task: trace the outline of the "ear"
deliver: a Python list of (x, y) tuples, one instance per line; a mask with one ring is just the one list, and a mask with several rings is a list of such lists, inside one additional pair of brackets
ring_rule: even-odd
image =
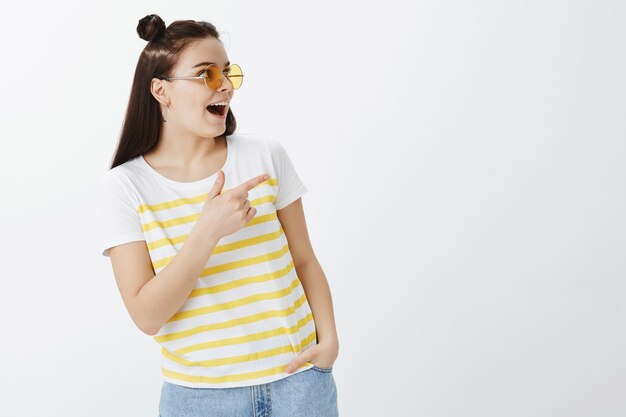
[(166, 87), (165, 81), (161, 80), (157, 78), (152, 78), (150, 86), (150, 91), (157, 101), (166, 106), (170, 105), (170, 101), (165, 87)]

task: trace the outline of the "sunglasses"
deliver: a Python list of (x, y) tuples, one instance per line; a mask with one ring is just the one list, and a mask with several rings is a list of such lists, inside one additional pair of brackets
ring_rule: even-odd
[[(211, 64), (205, 68), (201, 75), (184, 77), (170, 77), (162, 78), (162, 80), (180, 80), (203, 79), (206, 87), (212, 90), (216, 90), (222, 85), (222, 73), (217, 65)], [(235, 90), (239, 88), (243, 81), (243, 74), (240, 66), (236, 64), (231, 64), (228, 68), (224, 70), (224, 74), (231, 83)]]

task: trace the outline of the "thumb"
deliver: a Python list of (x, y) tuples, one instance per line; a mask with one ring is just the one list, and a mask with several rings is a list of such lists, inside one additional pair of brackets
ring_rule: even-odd
[(313, 347), (310, 347), (300, 352), (285, 368), (285, 372), (290, 374), (299, 368), (311, 359), (314, 353)]
[(219, 170), (214, 184), (212, 188), (209, 192), (207, 199), (211, 199), (220, 194), (223, 188), (223, 186), (225, 182), (224, 178), (224, 174), (222, 170)]

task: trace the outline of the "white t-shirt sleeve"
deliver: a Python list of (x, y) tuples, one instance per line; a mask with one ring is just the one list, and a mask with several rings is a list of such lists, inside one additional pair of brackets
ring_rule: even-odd
[(307, 188), (298, 175), (291, 160), (282, 144), (274, 138), (268, 138), (267, 140), (278, 184), (277, 196), (274, 204), (277, 210), (284, 208), (299, 198), (307, 192)]
[(146, 240), (142, 227), (140, 218), (137, 209), (138, 199), (132, 193), (120, 177), (110, 170), (102, 177), (99, 210), (100, 235), (102, 255), (108, 257), (110, 248), (122, 244), (134, 241)]

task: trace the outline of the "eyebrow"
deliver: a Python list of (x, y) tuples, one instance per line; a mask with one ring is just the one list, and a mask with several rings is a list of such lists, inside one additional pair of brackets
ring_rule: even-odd
[[(216, 63), (210, 62), (203, 62), (196, 64), (193, 68), (199, 67), (202, 66), (207, 66)], [(230, 65), (230, 61), (227, 61), (225, 65), (225, 66), (229, 66)]]

